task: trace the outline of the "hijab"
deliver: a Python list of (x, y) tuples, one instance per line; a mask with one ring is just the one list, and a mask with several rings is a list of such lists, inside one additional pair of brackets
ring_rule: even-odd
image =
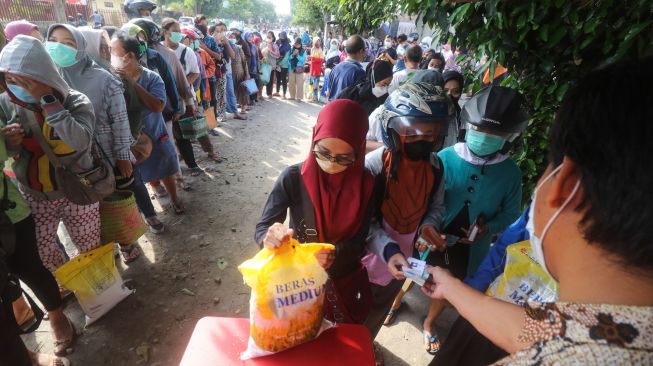
[[(335, 100), (325, 106), (320, 112), (313, 133), (311, 151), (303, 164), (301, 176), (313, 204), (316, 224), (320, 241), (334, 243), (353, 237), (359, 230), (363, 222), (374, 185), (374, 177), (364, 168), (365, 158), (365, 141), (368, 128), (367, 113), (358, 103), (348, 100)], [(316, 143), (323, 138), (339, 138), (351, 145), (356, 154), (356, 159), (353, 165), (342, 172), (337, 174), (330, 174), (323, 172), (316, 161), (312, 151)]]
[[(385, 150), (383, 157), (386, 182), (384, 199), (381, 208), (384, 220), (395, 230), (402, 234), (407, 234), (415, 232), (428, 208), (429, 199), (435, 180), (435, 176), (431, 162), (427, 160), (420, 160), (416, 161), (408, 159), (403, 152), (405, 144), (405, 137), (400, 137), (401, 151), (395, 151)], [(393, 165), (396, 170), (393, 172)]]
[(62, 75), (71, 88), (76, 90), (86, 95), (93, 105), (97, 119), (109, 118), (105, 115), (101, 118), (103, 110), (106, 114), (108, 100), (107, 95), (109, 90), (108, 86), (116, 83), (120, 84), (117, 78), (94, 62), (86, 51), (87, 45), (85, 38), (78, 28), (66, 24), (53, 24), (48, 30), (48, 40), (51, 34), (57, 27), (62, 27), (69, 31), (75, 40), (77, 47), (77, 53), (76, 57), (78, 62), (71, 66), (59, 69)]
[(25, 20), (19, 20), (17, 21), (13, 21), (9, 23), (5, 26), (5, 33), (7, 40), (11, 41), (15, 36), (20, 34), (30, 36), (33, 30), (38, 29), (37, 25), (36, 25)]
[[(278, 48), (282, 58), (289, 50), (290, 52), (291, 46), (289, 40), (285, 31), (281, 31), (283, 32), (280, 32), (280, 37), (277, 41)], [(283, 36), (283, 40), (282, 38), (281, 36)]]
[(326, 59), (329, 59), (333, 57), (339, 57), (341, 53), (338, 49), (339, 43), (336, 39), (332, 39), (330, 42), (330, 47), (327, 54)]
[(94, 29), (88, 28), (79, 29), (83, 36), (86, 41), (86, 52), (91, 59), (99, 65), (106, 69), (110, 69), (110, 62), (101, 58), (99, 50), (100, 48), (102, 37), (106, 40), (108, 45), (110, 45), (110, 40), (108, 34), (105, 30)]

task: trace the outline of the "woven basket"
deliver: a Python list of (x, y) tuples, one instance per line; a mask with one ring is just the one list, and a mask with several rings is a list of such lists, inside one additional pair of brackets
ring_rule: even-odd
[(115, 242), (123, 244), (128, 244), (136, 241), (147, 231), (147, 226), (138, 210), (133, 192), (122, 190), (116, 190), (110, 195), (102, 200), (100, 204), (101, 232), (101, 243)]
[(205, 118), (196, 119), (192, 117), (188, 117), (179, 120), (178, 122), (184, 139), (192, 140), (196, 140), (201, 137), (206, 136), (208, 132), (208, 126)]

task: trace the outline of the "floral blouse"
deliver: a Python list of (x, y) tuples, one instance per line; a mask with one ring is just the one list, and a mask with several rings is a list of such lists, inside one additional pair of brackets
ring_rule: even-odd
[(525, 305), (526, 311), (526, 322), (519, 339), (522, 342), (533, 343), (533, 346), (497, 362), (495, 365), (653, 365), (653, 307), (639, 306), (623, 306), (619, 305), (558, 303), (540, 304), (530, 303)]

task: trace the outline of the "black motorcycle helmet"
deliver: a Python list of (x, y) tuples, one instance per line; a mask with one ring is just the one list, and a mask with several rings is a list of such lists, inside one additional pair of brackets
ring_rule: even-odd
[(145, 33), (147, 37), (147, 41), (148, 45), (152, 45), (158, 43), (162, 40), (161, 30), (157, 24), (152, 21), (148, 19), (143, 18), (131, 19), (130, 23), (137, 25), (142, 28)]
[(148, 0), (125, 0), (123, 7), (124, 12), (127, 14), (130, 19), (135, 18), (141, 17), (139, 10), (142, 9), (147, 9), (151, 12), (158, 7), (157, 6), (156, 3)]
[(516, 90), (507, 87), (491, 85), (482, 89), (473, 96), (470, 100), (466, 102), (462, 110), (460, 117), (462, 123), (467, 129), (487, 131), (491, 133), (493, 132), (506, 138), (506, 142), (500, 152), (507, 153), (517, 138), (527, 127), (529, 118), (528, 109), (524, 96)]

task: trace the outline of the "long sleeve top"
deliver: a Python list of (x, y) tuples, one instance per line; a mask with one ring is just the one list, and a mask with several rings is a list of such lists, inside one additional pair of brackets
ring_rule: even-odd
[(498, 277), (504, 272), (506, 261), (506, 251), (508, 246), (526, 240), (530, 238), (526, 229), (526, 225), (528, 221), (528, 207), (517, 220), (513, 224), (509, 226), (491, 247), (489, 252), (479, 266), (475, 273), (465, 279), (464, 282), (470, 286), (481, 292), (485, 292), (494, 281)]
[[(445, 228), (452, 222), (466, 205), (469, 213), (469, 224), (474, 223), (479, 216), (483, 216), (488, 227), (488, 232), (484, 237), (471, 245), (468, 269), (468, 274), (474, 273), (481, 262), (485, 257), (489, 250), (492, 237), (502, 231), (517, 219), (520, 213), (522, 192), (521, 187), (521, 172), (514, 161), (508, 158), (483, 163), (470, 161), (468, 149), (463, 142), (443, 150), (437, 154), (444, 164), (445, 190), (445, 215), (443, 223)], [(449, 235), (447, 241), (451, 246), (460, 238)]]
[[(287, 168), (281, 173), (269, 195), (259, 222), (256, 226), (255, 239), (259, 246), (263, 246), (263, 240), (269, 227), (276, 223), (284, 223), (289, 212), (290, 216), (289, 226), (295, 230), (295, 238), (302, 243), (306, 243), (308, 236), (307, 231), (316, 229), (307, 227), (305, 217), (314, 214), (312, 202), (306, 203), (302, 197), (309, 197), (300, 175), (302, 163)], [(369, 204), (365, 217), (361, 218), (362, 224), (358, 232), (354, 237), (337, 243), (333, 243), (336, 247), (336, 251), (334, 263), (328, 270), (329, 276), (336, 279), (346, 276), (361, 266), (360, 260), (368, 251), (377, 249), (367, 245), (368, 235), (373, 234), (371, 227), (372, 219), (377, 207), (376, 198), (380, 194), (375, 190)], [(311, 207), (310, 213), (305, 212), (305, 207)], [(383, 255), (374, 250), (374, 254)]]

